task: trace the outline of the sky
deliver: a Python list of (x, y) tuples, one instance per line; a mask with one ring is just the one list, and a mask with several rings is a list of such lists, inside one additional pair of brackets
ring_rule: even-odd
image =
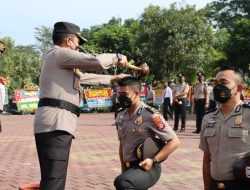
[(150, 5), (158, 5), (164, 8), (168, 8), (170, 4), (177, 2), (177, 6), (190, 5), (196, 5), (197, 8), (201, 8), (213, 0), (121, 0), (56, 0), (0, 0), (0, 38), (8, 36), (15, 40), (16, 45), (28, 45), (37, 43), (34, 36), (35, 34), (35, 27), (46, 26), (52, 28), (54, 23), (60, 21), (65, 21), (72, 22), (78, 25), (82, 28), (88, 28), (94, 25), (99, 25), (108, 22), (113, 17), (118, 17), (123, 19), (132, 18), (138, 18), (143, 13), (144, 9)]

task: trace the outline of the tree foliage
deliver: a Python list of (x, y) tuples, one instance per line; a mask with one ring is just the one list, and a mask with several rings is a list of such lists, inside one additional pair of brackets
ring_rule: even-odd
[(7, 50), (5, 55), (0, 58), (0, 72), (4, 77), (9, 78), (10, 82), (9, 87), (11, 92), (16, 89), (24, 88), (23, 87), (24, 85), (28, 83), (33, 83), (37, 84), (38, 83), (38, 79), (40, 68), (41, 62), (39, 53), (35, 48), (34, 46), (15, 46), (14, 42), (12, 39), (8, 38), (3, 38), (5, 39), (1, 39), (7, 44)]

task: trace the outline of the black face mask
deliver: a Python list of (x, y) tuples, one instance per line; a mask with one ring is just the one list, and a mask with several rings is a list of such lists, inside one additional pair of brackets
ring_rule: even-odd
[(132, 100), (128, 97), (124, 95), (120, 95), (118, 98), (118, 100), (120, 104), (121, 107), (123, 108), (127, 108), (131, 107), (132, 103)]
[(231, 93), (231, 89), (230, 89), (224, 85), (220, 84), (219, 84), (215, 86), (213, 90), (214, 98), (217, 101), (223, 104), (224, 103), (225, 103), (230, 99), (232, 95)]

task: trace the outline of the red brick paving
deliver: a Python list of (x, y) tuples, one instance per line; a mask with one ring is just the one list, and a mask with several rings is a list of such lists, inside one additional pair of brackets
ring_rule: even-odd
[[(79, 126), (76, 134), (76, 138), (73, 142), (70, 159), (66, 189), (71, 190), (110, 190), (114, 189), (113, 184), (114, 177), (118, 175), (120, 171), (120, 167), (118, 155), (118, 143), (115, 126), (111, 125), (114, 123), (113, 114), (107, 114), (82, 114), (79, 120)], [(33, 135), (33, 129), (32, 125), (33, 119), (32, 115), (17, 116), (12, 115), (1, 116), (3, 128), (3, 132), (0, 135), (0, 190), (17, 190), (19, 185), (24, 183), (38, 181), (40, 177), (39, 168)], [(181, 147), (164, 162), (162, 167), (163, 171), (159, 182), (150, 190), (178, 190), (182, 189), (189, 190), (199, 190), (203, 189), (201, 173), (202, 153), (198, 148), (199, 136), (191, 133), (194, 129), (194, 121), (190, 119), (187, 123), (187, 129), (185, 133), (179, 134), (182, 142)]]

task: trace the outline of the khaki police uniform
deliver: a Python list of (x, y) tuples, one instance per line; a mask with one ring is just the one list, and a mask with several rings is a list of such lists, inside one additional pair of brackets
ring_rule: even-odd
[[(39, 108), (37, 109), (34, 121), (34, 130), (37, 148), (41, 171), (41, 177), (40, 190), (63, 190), (65, 187), (69, 154), (72, 140), (74, 136), (77, 125), (77, 116), (79, 113), (79, 104), (80, 102), (79, 91), (75, 88), (74, 83), (75, 76), (74, 69), (79, 68), (84, 71), (88, 72), (104, 70), (115, 65), (118, 60), (115, 54), (103, 54), (94, 56), (58, 46), (55, 46), (43, 56), (43, 63), (40, 78), (40, 93)], [(97, 80), (110, 81), (111, 77), (103, 75)], [(87, 78), (88, 82), (93, 80), (93, 76)], [(93, 82), (97, 82), (96, 77)]]
[(182, 96), (177, 98), (176, 95), (177, 95), (184, 92), (185, 90), (185, 89), (189, 88), (189, 86), (185, 81), (184, 83), (176, 84), (173, 91), (173, 95), (174, 117), (175, 115), (174, 122), (174, 130), (178, 130), (179, 120), (180, 116), (181, 118), (181, 129), (185, 129), (186, 121), (186, 111), (187, 97), (188, 93)]
[(205, 114), (205, 106), (209, 104), (209, 99), (208, 95), (207, 86), (204, 82), (200, 83), (200, 82), (196, 84), (193, 89), (194, 102), (196, 117), (196, 132), (199, 133), (201, 129), (202, 120)]
[[(169, 127), (161, 115), (154, 109), (143, 103), (142, 102), (138, 109), (131, 115), (129, 115), (126, 109), (118, 113), (116, 120), (118, 135), (120, 142), (121, 149), (122, 159), (126, 168), (124, 172), (116, 178), (114, 183), (117, 189), (121, 190), (124, 189), (146, 189), (154, 185), (158, 180), (160, 176), (160, 164), (155, 164), (151, 170), (146, 172), (139, 167), (139, 162), (137, 159), (135, 151), (138, 145), (142, 144), (146, 138), (151, 137), (158, 136), (163, 142), (169, 141), (177, 136), (176, 135), (170, 126)], [(157, 124), (152, 120), (154, 114), (158, 114), (157, 117), (159, 116), (161, 118), (161, 122)]]
[[(249, 126), (250, 118), (250, 109), (245, 107), (241, 104), (236, 106), (232, 113), (225, 118), (221, 111), (219, 109), (204, 116), (202, 127), (200, 142), (200, 149), (209, 153), (211, 161), (210, 162), (210, 171), (212, 179), (217, 182), (221, 181), (230, 186), (230, 182), (235, 180), (233, 173), (233, 164), (235, 160), (241, 157), (245, 154), (250, 151), (250, 124)], [(240, 188), (243, 190), (243, 186)]]
[[(64, 100), (73, 104), (79, 107), (80, 100), (79, 95), (79, 91), (75, 89), (73, 84), (75, 76), (73, 69), (75, 68), (79, 68), (84, 71), (88, 72), (102, 70), (107, 69), (115, 65), (117, 61), (115, 54), (105, 54), (97, 55), (96, 57), (91, 55), (82, 53), (66, 48), (56, 46), (43, 56), (43, 64), (40, 77), (40, 93), (39, 98), (52, 98), (57, 99)], [(34, 124), (34, 129), (36, 134), (58, 130), (62, 130), (74, 135), (75, 130), (77, 125), (77, 116), (69, 111), (53, 107), (46, 107), (39, 107), (36, 113)], [(101, 77), (97, 75), (85, 74), (84, 76), (86, 77), (89, 83), (97, 83), (99, 79), (100, 83), (102, 83), (106, 81), (110, 81), (112, 76), (108, 75), (101, 75)], [(81, 79), (82, 81), (85, 79)]]

